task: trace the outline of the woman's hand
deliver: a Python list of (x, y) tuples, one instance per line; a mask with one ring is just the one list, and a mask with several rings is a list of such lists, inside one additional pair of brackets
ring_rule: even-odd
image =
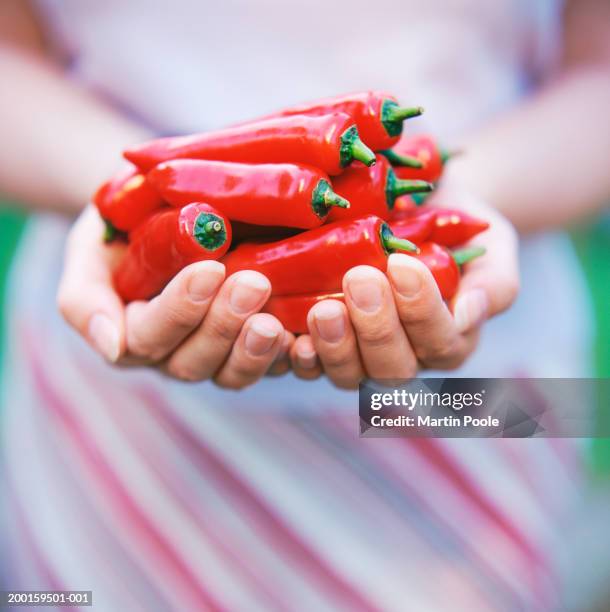
[(268, 372), (280, 373), (288, 368), (287, 356), (294, 339), (273, 316), (259, 312), (271, 292), (270, 282), (262, 275), (252, 271), (239, 272), (226, 279), (224, 265), (215, 261), (206, 261), (193, 264), (183, 270), (172, 280), (161, 294), (148, 302), (138, 301), (125, 306), (112, 287), (112, 272), (125, 248), (121, 245), (105, 246), (102, 242), (103, 223), (95, 209), (90, 205), (77, 221), (68, 239), (64, 271), (58, 294), (59, 307), (65, 319), (109, 362), (127, 366), (150, 366), (158, 368), (170, 376), (186, 381), (212, 379), (220, 386), (237, 389), (250, 385)]
[(488, 253), (465, 266), (458, 293), (448, 306), (444, 303), (431, 273), (425, 265), (409, 255), (395, 253), (389, 257), (387, 275), (370, 266), (357, 266), (345, 275), (343, 283), (346, 305), (333, 299), (320, 302), (311, 309), (308, 319), (310, 334), (298, 337), (291, 349), (291, 359), (295, 373), (304, 379), (313, 379), (324, 373), (340, 388), (355, 388), (363, 377), (382, 379), (404, 379), (416, 376), (419, 368), (449, 369), (458, 368), (477, 346), (480, 324), (509, 307), (517, 295), (519, 283), (517, 250), (518, 242), (514, 229), (501, 215), (467, 195), (453, 192), (438, 193), (430, 205), (446, 203), (453, 208), (460, 208), (490, 222), (490, 229), (473, 239), (469, 244), (486, 247)]

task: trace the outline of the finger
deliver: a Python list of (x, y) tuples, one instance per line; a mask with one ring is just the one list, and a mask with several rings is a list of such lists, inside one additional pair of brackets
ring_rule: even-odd
[(219, 386), (234, 389), (241, 389), (254, 383), (262, 377), (269, 369), (280, 350), (283, 337), (283, 328), (280, 322), (270, 314), (259, 313), (250, 317), (243, 327), (226, 363), (222, 366), (214, 379)]
[(398, 314), (417, 358), (424, 367), (444, 369), (451, 369), (462, 363), (468, 354), (469, 345), (460, 334), (449, 310), (443, 301), (436, 283), (430, 271), (423, 263), (408, 255), (395, 253), (390, 256), (388, 262), (388, 274), (393, 290)]
[(200, 327), (179, 346), (167, 362), (166, 367), (170, 375), (185, 380), (202, 380), (210, 378), (215, 374), (227, 358), (246, 320), (261, 308), (268, 298), (271, 290), (270, 283), (262, 274), (252, 271), (242, 271), (234, 274), (226, 280), (213, 302)]
[(452, 302), (452, 308), (459, 332), (465, 332), (478, 326), (488, 317), (504, 311), (514, 302), (519, 290), (518, 247), (518, 236), (512, 227), (502, 217), (492, 220), (489, 230), (477, 237), (468, 244), (486, 247), (486, 254), (463, 266), (461, 282), (458, 291)]
[(168, 285), (161, 294), (149, 302), (140, 301), (129, 304), (126, 309), (127, 350), (132, 355), (145, 358), (154, 362), (163, 359), (183, 341), (201, 323), (224, 279), (225, 273), (224, 265), (216, 261), (203, 261), (191, 265), (181, 271)]
[(102, 241), (104, 225), (96, 210), (90, 205), (81, 215), (72, 229), (66, 245), (64, 269), (57, 295), (58, 307), (65, 320), (74, 328), (109, 362), (116, 362), (125, 349), (124, 304), (113, 288), (112, 272), (118, 259), (124, 251), (124, 245), (104, 245)]
[(290, 352), (295, 341), (294, 335), (290, 332), (284, 330), (283, 339), (281, 343), (279, 352), (267, 373), (270, 376), (280, 376), (286, 373), (291, 368), (290, 357)]
[(320, 362), (318, 359), (317, 354), (310, 335), (305, 334), (298, 337), (291, 348), (290, 357), (293, 371), (297, 377), (307, 380), (313, 380), (318, 378), (322, 373)]
[(368, 376), (377, 379), (402, 379), (414, 377), (417, 371), (416, 358), (400, 322), (388, 280), (382, 272), (370, 266), (358, 266), (348, 271), (343, 280), (343, 286), (347, 308), (356, 334), (360, 354)]
[(319, 359), (326, 374), (337, 387), (350, 389), (357, 388), (360, 381), (364, 376), (364, 372), (360, 359), (355, 335), (349, 319), (346, 307), (343, 303), (336, 300), (325, 300), (316, 304), (310, 311), (308, 315), (308, 325), (312, 341)]
[[(486, 250), (485, 255), (464, 266), (462, 270), (463, 274), (457, 294), (451, 301), (451, 305), (459, 332), (465, 332), (477, 327), (487, 318), (504, 311), (514, 302), (519, 290), (518, 236), (512, 225), (499, 213), (468, 193), (459, 193), (460, 208), (489, 222), (489, 228), (471, 240), (468, 246), (483, 246)], [(449, 196), (453, 201), (457, 195), (450, 190), (447, 196), (440, 189), (430, 200), (430, 206), (442, 206), (444, 200)]]

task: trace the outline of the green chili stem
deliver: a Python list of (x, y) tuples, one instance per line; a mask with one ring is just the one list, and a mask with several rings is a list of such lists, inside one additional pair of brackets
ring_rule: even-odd
[(104, 226), (103, 241), (106, 243), (110, 243), (116, 239), (118, 232), (114, 225), (108, 220), (104, 220)]
[(312, 194), (311, 204), (313, 212), (321, 219), (325, 219), (329, 213), (329, 208), (332, 206), (337, 206), (343, 208), (350, 208), (350, 202), (334, 192), (329, 182), (325, 179), (321, 179), (316, 186)]
[(323, 198), (324, 202), (327, 207), (335, 206), (347, 209), (350, 208), (350, 202), (336, 193), (330, 189), (324, 192)]
[(396, 250), (416, 253), (420, 252), (418, 248), (415, 244), (408, 240), (399, 238), (393, 234), (389, 226), (385, 222), (381, 227), (380, 234), (380, 238), (385, 251), (390, 253)]
[(394, 123), (401, 123), (406, 120), (412, 118), (417, 117), (423, 114), (424, 110), (422, 107), (402, 107), (391, 105), (386, 109), (385, 120)]
[(215, 214), (208, 212), (201, 212), (197, 217), (194, 224), (193, 233), (193, 237), (202, 247), (208, 251), (213, 251), (221, 247), (226, 243), (227, 237), (227, 232), (223, 221)]
[(374, 152), (358, 137), (351, 142), (350, 146), (350, 150), (352, 158), (356, 160), (360, 161), (369, 167), (375, 164), (376, 160)]
[(434, 187), (431, 183), (419, 180), (412, 180), (396, 179), (392, 185), (392, 196), (397, 197), (407, 194), (426, 193), (433, 191)]
[(452, 252), (452, 256), (457, 265), (463, 265), (485, 254), (486, 250), (484, 247), (466, 247)]
[(442, 164), (445, 165), (449, 161), (456, 157), (463, 155), (464, 151), (460, 149), (449, 150), (442, 148), (440, 150), (440, 156)]
[(416, 253), (420, 251), (415, 244), (408, 240), (399, 238), (394, 235), (389, 236), (383, 236), (384, 245), (388, 251), (393, 251), (397, 250)]
[(218, 221), (208, 221), (205, 225), (205, 232), (209, 234), (216, 234), (222, 231), (222, 224)]
[(407, 167), (419, 169), (423, 167), (423, 164), (418, 158), (402, 155), (390, 149), (387, 149), (379, 152), (384, 155), (393, 166), (403, 167)]

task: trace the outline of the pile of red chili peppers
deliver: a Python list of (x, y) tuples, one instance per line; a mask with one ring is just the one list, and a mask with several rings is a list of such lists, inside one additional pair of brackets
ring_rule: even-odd
[(458, 290), (460, 267), (484, 252), (473, 247), (450, 251), (489, 227), (487, 223), (456, 210), (420, 207), (439, 178), (449, 157), (429, 135), (402, 136), (403, 122), (424, 112), (418, 107), (401, 107), (394, 97), (381, 92), (371, 91), (321, 100), (291, 108), (252, 122), (213, 132), (154, 140), (124, 151), (129, 167), (102, 185), (93, 198), (106, 225), (106, 240), (123, 239), (129, 244), (115, 275), (116, 289), (126, 302), (154, 297), (184, 266), (206, 259), (221, 259), (229, 274), (243, 269), (258, 270), (270, 279), (273, 293), (264, 310), (278, 316), (288, 330), (298, 333), (307, 333), (306, 316), (313, 303), (326, 298), (342, 299), (342, 277), (352, 266), (367, 264), (385, 271), (388, 254), (399, 251), (420, 259), (430, 268), (444, 299), (449, 300)]

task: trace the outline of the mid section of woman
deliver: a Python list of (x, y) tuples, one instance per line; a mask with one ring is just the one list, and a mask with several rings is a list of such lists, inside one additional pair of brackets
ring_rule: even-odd
[[(9, 587), (92, 589), (100, 610), (528, 610), (557, 608), (562, 596), (555, 565), (562, 550), (561, 530), (578, 500), (580, 468), (576, 447), (566, 442), (502, 440), (362, 440), (357, 437), (356, 395), (351, 389), (362, 376), (406, 377), (425, 367), (467, 376), (576, 376), (586, 373), (589, 335), (585, 294), (567, 239), (554, 230), (601, 207), (610, 185), (604, 162), (610, 155), (607, 117), (610, 16), (603, 1), (574, 2), (563, 11), (558, 1), (359, 1), (107, 2), (86, 5), (76, 0), (38, 0), (26, 14), (25, 3), (9, 2), (0, 63), (3, 87), (0, 130), (9, 146), (0, 150), (0, 188), (39, 209), (23, 241), (13, 270), (9, 306), (11, 345), (4, 390), (4, 467)], [(484, 238), (489, 253), (468, 269), (451, 316), (439, 299), (427, 270), (405, 255), (391, 257), (387, 276), (363, 266), (346, 275), (347, 305), (323, 302), (311, 313), (311, 333), (296, 340), (272, 317), (258, 313), (270, 291), (269, 280), (248, 270), (227, 278), (221, 265), (203, 262), (183, 270), (158, 299), (123, 307), (109, 283), (115, 253), (99, 245), (100, 220), (89, 207), (70, 232), (70, 221), (51, 212), (80, 213), (96, 184), (112, 171), (124, 146), (151, 135), (216, 128), (312, 98), (366, 88), (390, 89), (404, 102), (423, 104), (427, 112), (416, 124), (469, 153), (451, 163), (435, 202), (476, 211), (493, 225)], [(522, 260), (521, 294), (510, 310), (518, 288), (517, 251)], [(65, 323), (54, 306), (58, 285)], [(507, 217), (524, 236), (520, 247)]]

